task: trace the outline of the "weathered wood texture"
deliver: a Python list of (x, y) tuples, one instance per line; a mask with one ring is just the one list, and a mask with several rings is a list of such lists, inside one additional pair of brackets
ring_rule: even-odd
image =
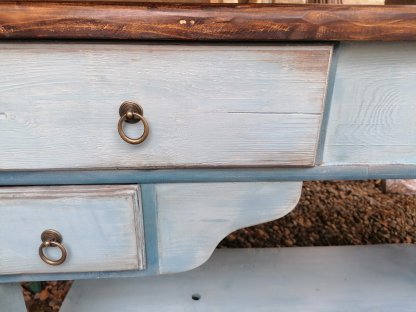
[(351, 40), (416, 40), (416, 6), (386, 6), (310, 5), (225, 5), (148, 4), (138, 3), (90, 2), (86, 3), (74, 2), (48, 2), (9, 1), (0, 4), (0, 38), (69, 38), (84, 39), (88, 38), (103, 39), (158, 39), (203, 40)]
[[(66, 186), (64, 187), (36, 187), (0, 188), (0, 274), (22, 274), (35, 273), (109, 271), (120, 270), (136, 270), (144, 268), (144, 253), (142, 219), (138, 186)], [(59, 266), (52, 266), (43, 262), (38, 255), (38, 249), (41, 243), (40, 234), (47, 229), (55, 229), (63, 235), (63, 244), (68, 252), (67, 260)], [(47, 248), (46, 253), (53, 258), (60, 258), (60, 253), (57, 248)]]
[(266, 183), (223, 183), (201, 184), (162, 184), (156, 185), (156, 192), (158, 208), (158, 223), (159, 257), (160, 273), (174, 273), (192, 269), (204, 263), (212, 253), (219, 242), (232, 231), (245, 227), (275, 219), (281, 218), (295, 207), (300, 197), (302, 186), (301, 182)]
[[(324, 45), (297, 46), (183, 45), (96, 44), (16, 44), (2, 43), (0, 47), (0, 170), (32, 170), (66, 168), (148, 168), (242, 166), (310, 166), (314, 164), (325, 95), (328, 70), (332, 47)], [(150, 135), (142, 145), (130, 145), (123, 141), (117, 132), (118, 108), (124, 100), (133, 100), (141, 104), (150, 126)], [(138, 135), (139, 124), (125, 126), (132, 137)]]
[[(301, 182), (270, 182), (252, 183), (182, 183), (154, 185), (153, 204), (143, 200), (143, 209), (146, 238), (146, 270), (140, 270), (104, 272), (92, 272), (99, 270), (102, 259), (98, 258), (96, 266), (83, 273), (66, 273), (65, 267), (47, 268), (42, 272), (52, 272), (47, 274), (0, 275), (0, 282), (67, 279), (88, 279), (118, 277), (147, 276), (188, 271), (204, 263), (210, 256), (219, 242), (228, 234), (240, 228), (280, 218), (292, 210), (296, 205), (300, 197), (302, 186)], [(26, 223), (8, 222), (16, 228), (25, 230), (17, 235), (10, 237), (10, 232), (6, 233), (11, 226), (0, 227), (0, 240), (5, 242), (2, 248), (9, 248), (14, 252), (12, 256), (17, 257), (14, 251), (20, 251), (23, 256), (31, 253), (30, 263), (27, 258), (21, 259), (19, 263), (25, 262), (28, 268), (38, 268), (37, 248), (40, 244), (39, 233), (27, 233), (26, 228), (32, 229), (42, 219), (58, 218), (62, 220), (63, 216), (67, 216), (67, 223), (72, 224), (73, 218), (66, 213), (67, 207), (58, 208), (47, 206), (51, 212), (49, 217), (40, 207), (45, 201), (33, 199), (33, 206), (40, 214), (29, 220), (35, 224), (30, 226)], [(84, 217), (79, 215), (78, 222), (84, 221), (76, 228), (78, 232), (70, 234), (64, 231), (69, 225), (61, 226), (65, 242), (73, 249), (78, 248), (86, 252), (81, 257), (77, 257), (80, 264), (86, 256), (86, 263), (79, 267), (84, 269), (96, 252), (93, 245), (89, 248), (85, 246), (88, 242), (73, 246), (72, 237), (79, 239), (92, 235), (100, 241), (104, 241), (113, 235), (133, 235), (129, 225), (122, 229), (116, 229), (115, 233), (98, 236), (100, 224), (111, 222), (109, 228), (118, 226), (117, 211), (109, 210), (106, 218), (92, 216)], [(107, 250), (118, 252), (112, 259), (113, 270), (123, 269), (123, 262), (117, 261), (117, 257), (128, 257), (129, 251), (121, 250), (123, 246), (114, 247), (111, 240), (106, 246)], [(0, 207), (0, 214), (5, 207), (21, 221), (23, 215), (27, 218), (32, 218), (31, 213), (24, 214), (15, 205)], [(1, 257), (9, 257), (0, 251), (0, 261), (2, 272), (6, 274), (11, 272), (12, 267), (4, 264)], [(13, 245), (28, 235), (33, 235), (17, 247)], [(77, 200), (73, 198), (73, 202), (66, 205), (77, 205)], [(120, 204), (119, 210), (125, 209), (125, 205)], [(119, 243), (126, 242), (120, 237)], [(156, 220), (150, 220), (153, 214)], [(142, 190), (149, 188), (145, 185)], [(150, 194), (143, 194), (144, 198)], [(46, 224), (57, 224), (52, 222)]]
[(345, 43), (340, 46), (336, 73), (327, 130), (323, 160), (323, 165), (378, 165), (401, 164), (416, 165), (416, 124), (415, 120), (416, 112), (416, 43), (407, 43)]
[[(263, 249), (217, 250), (207, 264), (195, 270), (186, 273), (139, 279), (122, 279), (95, 281), (75, 281), (62, 307), (61, 312), (88, 312), (93, 311), (108, 312), (119, 311), (121, 306), (126, 311), (160, 311), (175, 312), (180, 311), (219, 312), (240, 311), (267, 312), (274, 311), (297, 312), (301, 311), (318, 312), (339, 312), (354, 311), (358, 312), (381, 311), (416, 311), (414, 296), (416, 289), (416, 248), (411, 245), (380, 245), (372, 246), (315, 247)], [(196, 301), (192, 299), (192, 295), (199, 295), (200, 299)]]

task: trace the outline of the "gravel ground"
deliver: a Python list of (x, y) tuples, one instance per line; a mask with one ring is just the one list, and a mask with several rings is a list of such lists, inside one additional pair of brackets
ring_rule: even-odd
[[(279, 220), (240, 230), (233, 233), (226, 238), (219, 244), (219, 248), (314, 246), (396, 243), (416, 243), (416, 195), (382, 194), (380, 181), (344, 181), (342, 182), (305, 182), (301, 199), (297, 207), (289, 214)], [(58, 311), (61, 302), (70, 286), (70, 282), (45, 282), (41, 291), (35, 293), (31, 292), (28, 284), (23, 284), (24, 296), (29, 312), (45, 312)]]
[(388, 194), (381, 193), (381, 181), (348, 181), (343, 182), (304, 182), (301, 200), (295, 209), (289, 214), (278, 220), (234, 232), (220, 243), (220, 247), (270, 247), (313, 246), (346, 245), (396, 243), (414, 243), (416, 239), (416, 196), (412, 195)]

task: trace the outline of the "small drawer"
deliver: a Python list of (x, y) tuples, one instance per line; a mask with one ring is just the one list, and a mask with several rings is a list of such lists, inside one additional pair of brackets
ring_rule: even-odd
[[(166, 45), (63, 43), (58, 44), (2, 43), (0, 47), (0, 115), (0, 170), (80, 169), (113, 168), (166, 168), (314, 166), (332, 49), (331, 45)], [(142, 116), (147, 121), (148, 135), (140, 144), (132, 145), (124, 141), (119, 134), (119, 108), (124, 101), (133, 101), (143, 108)], [(133, 138), (141, 137), (144, 121), (132, 124), (122, 121), (121, 125), (126, 135)], [(129, 117), (139, 121), (137, 114)]]
[[(135, 185), (125, 185), (121, 186), (70, 186), (48, 187), (24, 187), (0, 188), (0, 275), (21, 274), (54, 273), (141, 270), (145, 268), (144, 245), (144, 238), (142, 222), (142, 211), (140, 199), (140, 187)], [(49, 228), (59, 232), (63, 239), (60, 245), (45, 245), (40, 249), (42, 243), (41, 234)], [(40, 251), (46, 257), (46, 261), (58, 261), (65, 251), (67, 256), (64, 262), (58, 265), (47, 264), (40, 256)]]

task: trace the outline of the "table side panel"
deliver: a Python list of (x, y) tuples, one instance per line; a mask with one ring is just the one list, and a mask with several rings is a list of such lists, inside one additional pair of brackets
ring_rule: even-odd
[(327, 166), (338, 165), (416, 165), (416, 157), (416, 43), (410, 42), (400, 43), (342, 43), (339, 48), (339, 53), (333, 93), (324, 150), (323, 164)]

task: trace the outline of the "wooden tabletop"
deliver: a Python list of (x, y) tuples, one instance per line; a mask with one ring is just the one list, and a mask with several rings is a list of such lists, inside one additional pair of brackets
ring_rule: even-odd
[(320, 5), (306, 4), (302, 5), (256, 4), (182, 4), (145, 3), (112, 1), (91, 1), (87, 2), (77, 1), (9, 1), (0, 3), (0, 39), (36, 39), (40, 38), (61, 39), (120, 39), (143, 40), (240, 41), (387, 41), (416, 40), (416, 6), (410, 5), (361, 6), (343, 5)]

